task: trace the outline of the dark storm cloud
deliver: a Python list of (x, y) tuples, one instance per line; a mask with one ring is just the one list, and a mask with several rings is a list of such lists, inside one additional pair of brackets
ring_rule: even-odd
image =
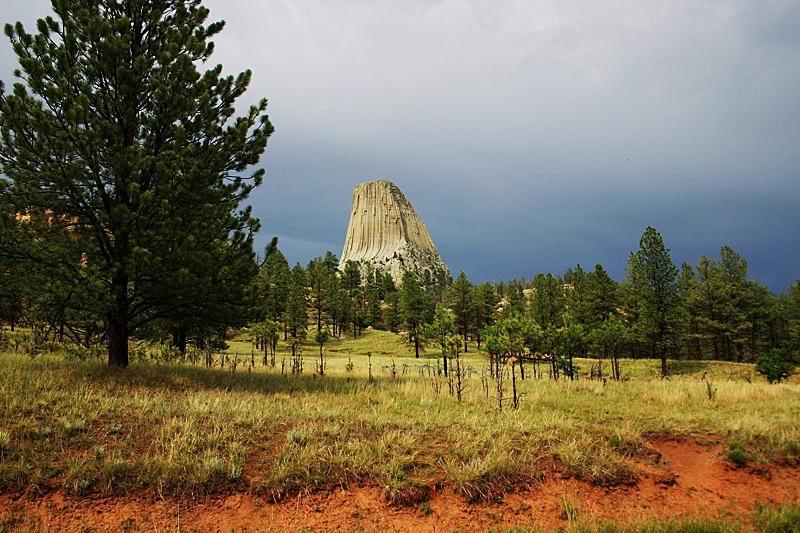
[[(401, 188), (422, 218), (453, 274), (463, 269), (473, 282), (553, 271), (557, 274), (578, 263), (588, 270), (600, 262), (616, 280), (622, 278), (627, 257), (648, 224), (660, 231), (676, 263), (717, 255), (721, 245), (728, 245), (750, 261), (750, 273), (778, 293), (800, 277), (800, 171), (800, 3), (793, 1), (696, 2), (687, 0), (646, 2), (569, 0), (554, 1), (244, 0), (207, 0), (213, 20), (226, 19), (226, 28), (217, 38), (215, 59), (229, 74), (252, 68), (253, 81), (243, 104), (267, 96), (276, 130), (262, 161), (268, 177), (251, 199), (263, 226), (259, 248), (274, 234), (291, 263), (304, 262), (329, 250), (341, 254), (354, 185), (374, 179), (391, 179)], [(6, 19), (23, 19), (29, 29), (48, 9), (44, 0), (33, 0), (4, 7)], [(0, 48), (0, 79), (10, 82), (11, 56), (7, 45)]]

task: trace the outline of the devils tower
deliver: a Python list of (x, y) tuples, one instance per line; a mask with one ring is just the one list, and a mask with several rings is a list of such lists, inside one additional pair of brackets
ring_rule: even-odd
[(443, 283), (451, 276), (448, 268), (441, 258), (424, 224), (400, 189), (390, 181), (381, 180), (358, 184), (354, 190), (351, 214), (344, 247), (340, 260), (340, 269), (350, 260), (375, 267), (379, 272), (390, 273), (395, 281), (399, 283), (405, 270), (411, 270), (424, 284)]

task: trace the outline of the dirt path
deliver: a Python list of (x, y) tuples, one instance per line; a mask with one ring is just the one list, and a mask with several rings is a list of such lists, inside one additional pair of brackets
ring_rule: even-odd
[(149, 493), (119, 497), (92, 496), (84, 499), (71, 497), (59, 492), (40, 494), (0, 494), (0, 530), (77, 531), (152, 531), (253, 532), (273, 530), (282, 531), (355, 531), (446, 532), (456, 530), (481, 531), (493, 528), (516, 526), (556, 528), (567, 525), (570, 520), (624, 522), (692, 517), (714, 519), (734, 517), (746, 523), (752, 517), (756, 504), (800, 504), (800, 468), (777, 465), (737, 467), (724, 459), (723, 446), (711, 438), (657, 438), (649, 441), (654, 451), (651, 459), (637, 462), (640, 478), (635, 486), (599, 487), (552, 472), (546, 481), (516, 487), (498, 503), (467, 504), (450, 486), (434, 492), (429, 503), (409, 508), (393, 507), (383, 502), (381, 487), (352, 487), (296, 496), (275, 505), (244, 492), (218, 495), (199, 501), (183, 501), (176, 498), (160, 499)]

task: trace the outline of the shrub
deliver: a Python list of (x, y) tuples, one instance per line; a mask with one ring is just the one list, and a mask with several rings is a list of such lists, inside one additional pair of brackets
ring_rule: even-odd
[(728, 460), (738, 465), (742, 466), (748, 463), (749, 458), (744, 448), (744, 444), (738, 441), (731, 441), (726, 452)]
[(783, 379), (787, 379), (794, 371), (795, 365), (785, 350), (774, 348), (767, 354), (756, 357), (756, 363), (755, 370), (766, 377), (769, 383), (779, 382)]

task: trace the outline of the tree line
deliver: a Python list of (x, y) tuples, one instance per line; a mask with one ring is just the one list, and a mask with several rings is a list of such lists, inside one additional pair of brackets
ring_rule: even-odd
[(480, 348), (488, 355), (491, 371), (513, 358), (524, 380), (526, 362), (554, 377), (575, 375), (574, 357), (593, 357), (599, 361), (591, 372), (602, 378), (604, 361), (609, 365), (609, 377), (620, 379), (619, 358), (660, 358), (662, 375), (668, 374), (667, 359), (718, 360), (748, 363), (777, 351), (787, 360), (799, 349), (800, 289), (797, 282), (779, 297), (747, 274), (747, 261), (728, 246), (721, 247), (718, 258), (701, 257), (695, 265), (675, 265), (658, 231), (648, 226), (640, 240), (638, 250), (630, 254), (624, 280), (615, 282), (599, 264), (588, 273), (579, 264), (562, 275), (540, 273), (530, 280), (512, 280), (506, 283), (474, 285), (463, 272), (442, 290), (426, 289), (411, 272), (406, 272), (399, 285), (369, 265), (350, 262), (340, 271), (334, 254), (312, 260), (305, 269), (298, 263), (291, 269), (280, 251), (267, 258), (258, 278), (266, 297), (259, 307), (265, 319), (282, 326), (284, 339), (305, 339), (309, 323), (336, 336), (349, 333), (356, 336), (367, 327), (405, 333), (416, 357), (427, 343), (441, 347), (444, 373), (455, 336), (459, 342), (458, 353)]

